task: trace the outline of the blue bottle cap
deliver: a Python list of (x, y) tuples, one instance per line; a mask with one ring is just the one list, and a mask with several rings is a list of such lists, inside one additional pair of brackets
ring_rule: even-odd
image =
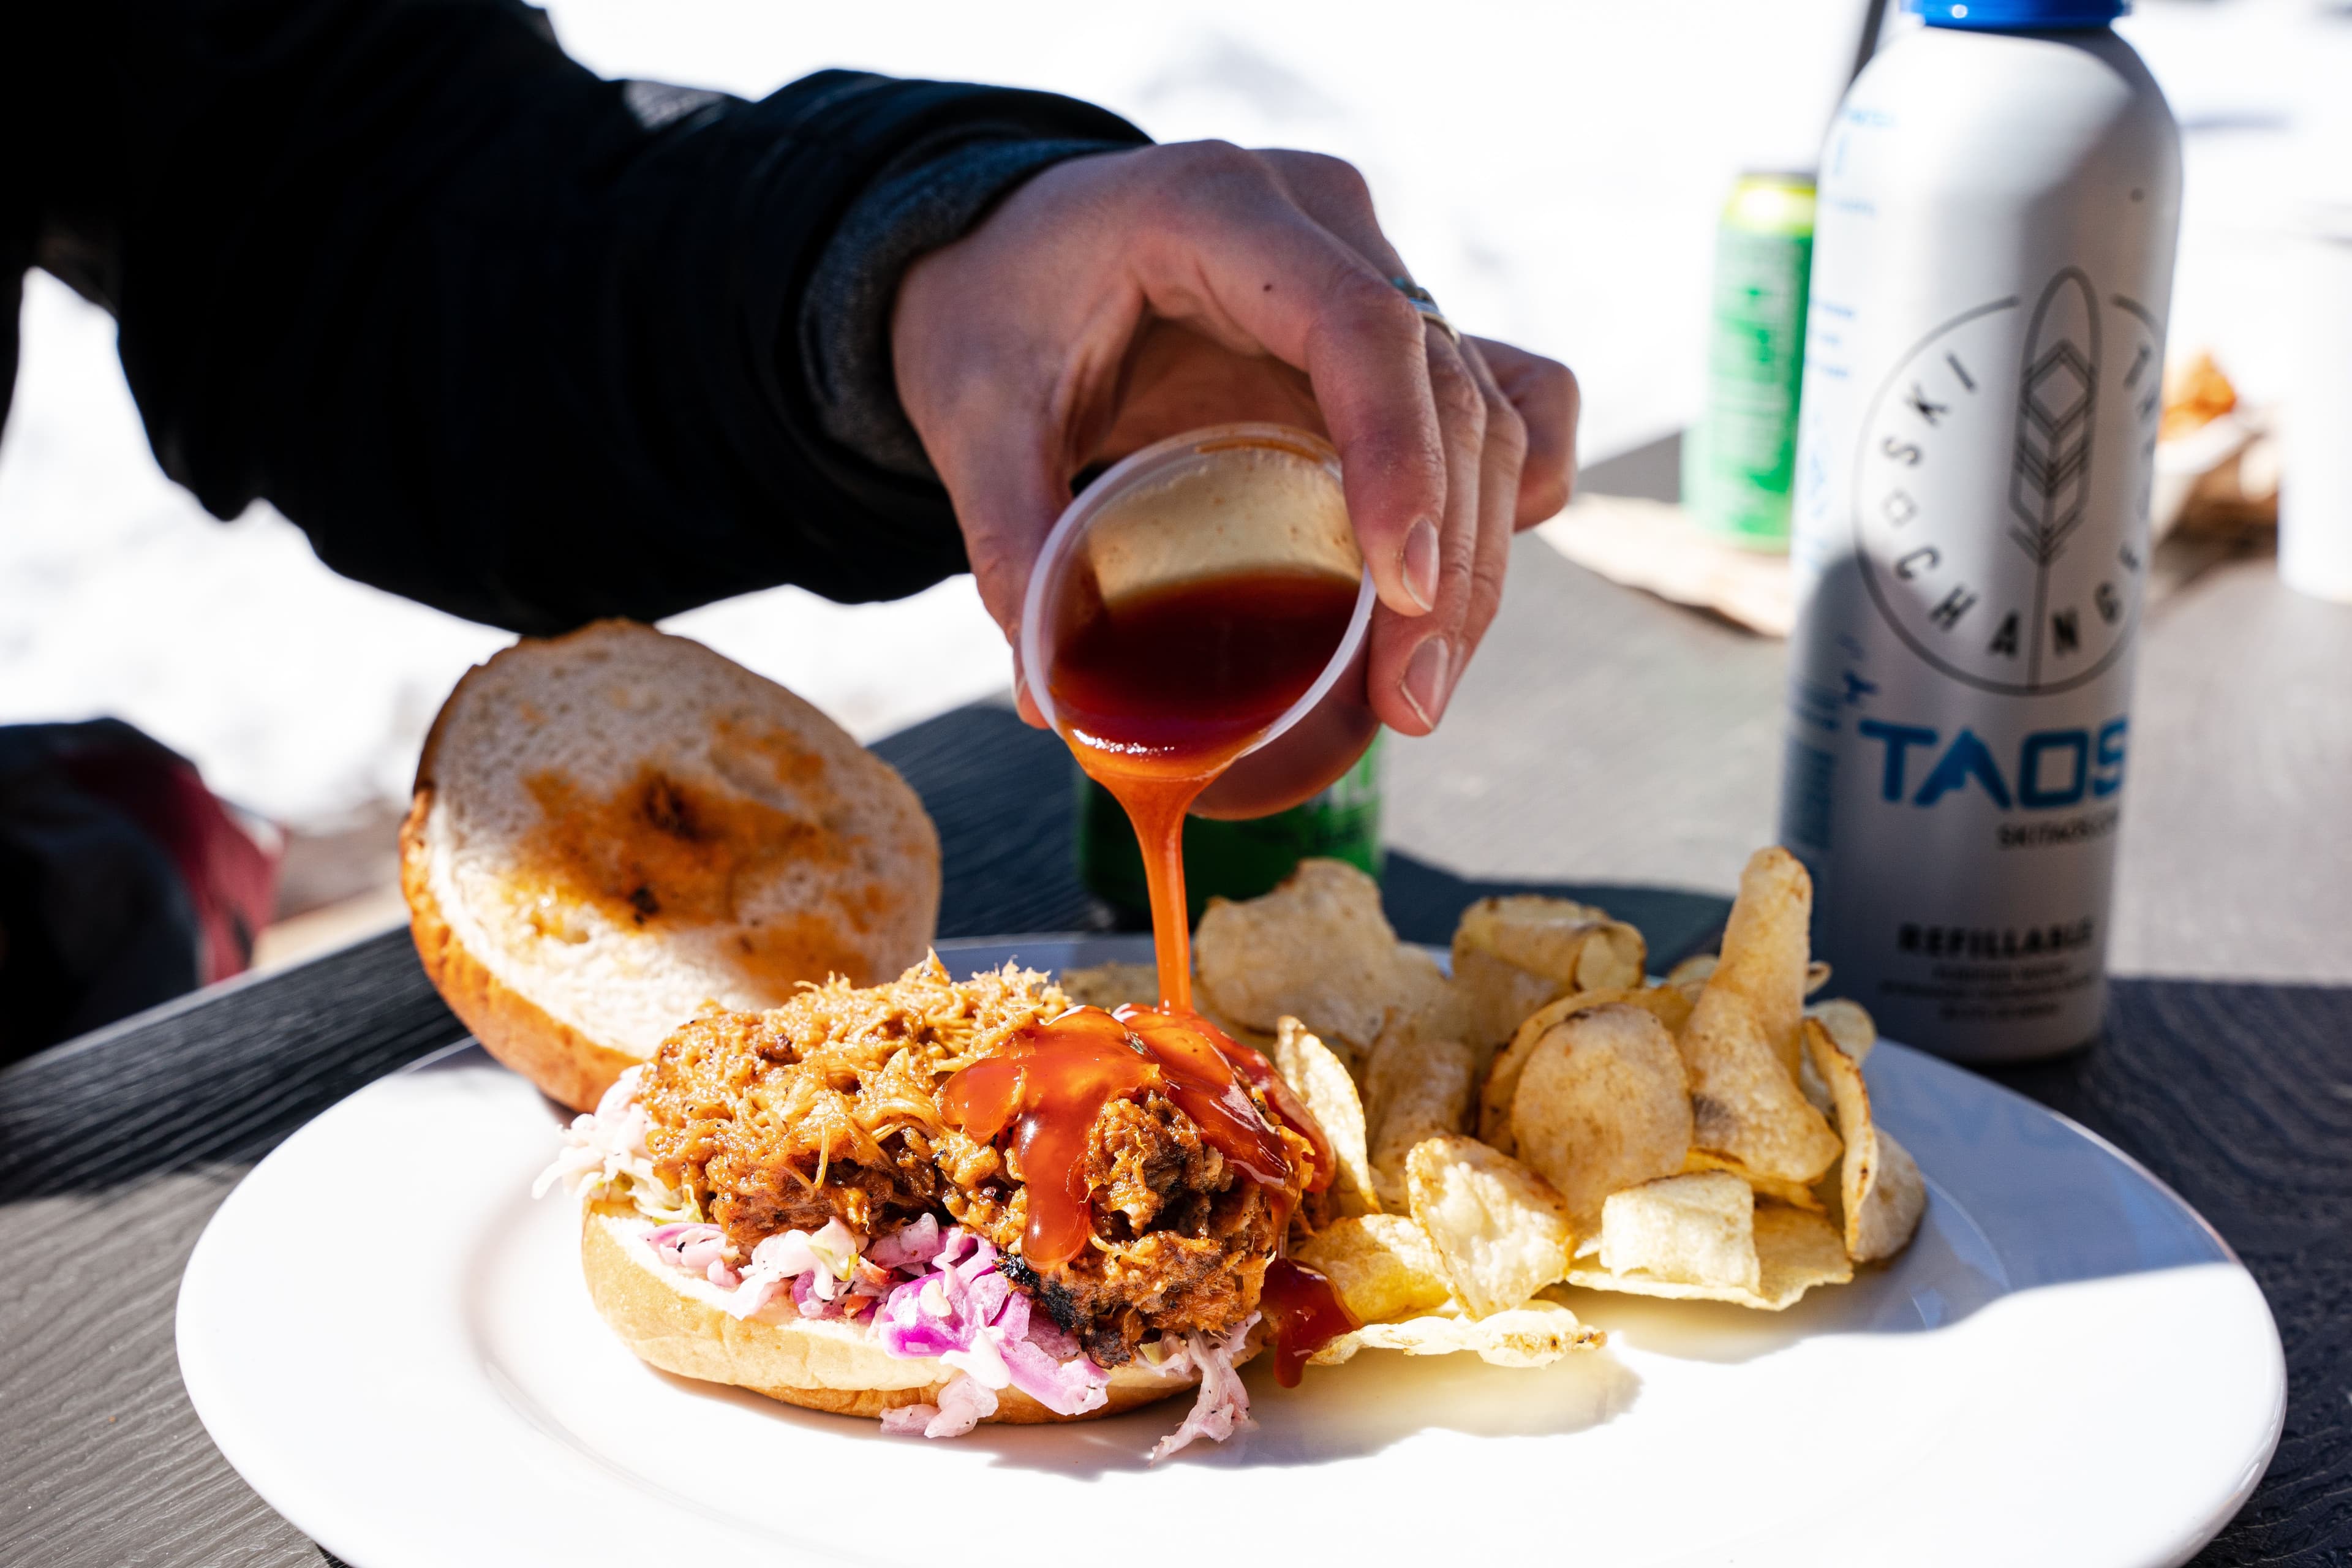
[(2103, 28), (2130, 9), (2129, 0), (1906, 0), (1907, 8), (1918, 12), (1928, 26), (1977, 29), (2045, 29)]

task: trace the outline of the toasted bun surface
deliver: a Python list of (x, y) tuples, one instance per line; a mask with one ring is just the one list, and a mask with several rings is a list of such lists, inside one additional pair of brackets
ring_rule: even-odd
[(583, 1110), (709, 999), (745, 1011), (779, 1005), (800, 982), (839, 973), (861, 986), (890, 978), (924, 956), (940, 897), (938, 837), (918, 798), (895, 772), (802, 699), (696, 643), (633, 623), (607, 620), (556, 639), (526, 639), (467, 673), (429, 732), (401, 841), (403, 879), (419, 956), (446, 1001), (492, 1053), (562, 1102)]
[[(602, 1316), (635, 1354), (656, 1368), (690, 1378), (740, 1386), (786, 1403), (831, 1413), (873, 1417), (896, 1407), (935, 1402), (953, 1371), (936, 1359), (890, 1357), (866, 1330), (839, 1321), (763, 1316), (740, 1321), (722, 1310), (723, 1289), (662, 1266), (640, 1240), (654, 1226), (625, 1203), (593, 1202), (583, 1205), (581, 1255), (591, 1297)], [(1107, 1405), (1082, 1416), (1061, 1416), (1015, 1388), (1001, 1389), (992, 1422), (1032, 1425), (1114, 1415), (1194, 1387), (1196, 1374), (1163, 1374), (1136, 1364), (1112, 1369)]]

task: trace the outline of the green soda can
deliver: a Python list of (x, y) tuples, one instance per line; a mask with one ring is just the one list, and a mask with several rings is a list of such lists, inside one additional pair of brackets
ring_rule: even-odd
[(1706, 531), (1730, 543), (1760, 551), (1784, 552), (1788, 547), (1816, 198), (1813, 175), (1752, 172), (1739, 178), (1723, 212), (1716, 248), (1708, 333), (1708, 367), (1705, 410), (1684, 447), (1683, 500)]
[[(1190, 918), (1196, 922), (1212, 895), (1238, 900), (1258, 897), (1273, 889), (1306, 858), (1343, 859), (1377, 877), (1381, 869), (1381, 760), (1385, 740), (1384, 730), (1347, 773), (1322, 792), (1300, 805), (1265, 817), (1235, 821), (1188, 816), (1184, 830), (1185, 875)], [(1149, 919), (1149, 897), (1141, 857), (1127, 814), (1108, 790), (1080, 772), (1076, 849), (1078, 875), (1089, 891), (1131, 919)]]

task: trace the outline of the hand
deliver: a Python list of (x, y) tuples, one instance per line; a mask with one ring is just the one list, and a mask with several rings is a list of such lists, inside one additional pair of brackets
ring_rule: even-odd
[[(1381, 232), (1363, 180), (1349, 164), (1321, 155), (1192, 143), (1088, 156), (1054, 166), (1016, 190), (970, 236), (916, 262), (900, 284), (891, 331), (899, 398), (954, 501), (983, 603), (1014, 645), (1030, 567), (1081, 469), (1202, 424), (1265, 418), (1326, 434), (1342, 455), (1349, 510), (1380, 598), (1370, 633), (1370, 697), (1381, 721), (1408, 735), (1430, 732), (1498, 606), (1512, 531), (1548, 518), (1568, 500), (1578, 387), (1564, 365), (1499, 343), (1466, 338), (1458, 345), (1429, 325), (1391, 279), (1411, 275)], [(1024, 688), (1023, 713), (1040, 721)]]

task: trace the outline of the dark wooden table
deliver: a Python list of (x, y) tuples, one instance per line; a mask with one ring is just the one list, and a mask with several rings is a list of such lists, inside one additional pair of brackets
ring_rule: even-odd
[[(2107, 1038), (2078, 1058), (1999, 1075), (2134, 1152), (2219, 1226), (2263, 1284), (2284, 1332), (2292, 1401), (2279, 1456), (2251, 1504), (2198, 1563), (2337, 1564), (2352, 1558), (2352, 613), (2286, 595), (2263, 561), (2211, 570), (2152, 617), (2145, 639), (2116, 953), (2117, 984)], [(242, 1174), (294, 1129), (351, 1091), (461, 1035), (396, 932), (282, 973), (194, 997), (0, 1071), (0, 1565), (318, 1564), (323, 1555), (245, 1487), (206, 1439), (181, 1388), (171, 1338), (178, 1276), (207, 1217)], [(1710, 940), (1744, 855), (1770, 837), (1783, 654), (1779, 646), (1597, 582), (1529, 539), (1519, 545), (1507, 611), (1437, 739), (1391, 747), (1388, 902), (1404, 935), (1443, 942), (1465, 900), (1496, 887), (1553, 886), (1601, 903), (1645, 928), (1661, 960)], [(879, 745), (924, 795), (945, 844), (944, 936), (1100, 927), (1108, 921), (1070, 873), (1070, 768), (1058, 742), (985, 704), (950, 713)], [(1671, 468), (1653, 451), (1599, 478), (1638, 491)]]

